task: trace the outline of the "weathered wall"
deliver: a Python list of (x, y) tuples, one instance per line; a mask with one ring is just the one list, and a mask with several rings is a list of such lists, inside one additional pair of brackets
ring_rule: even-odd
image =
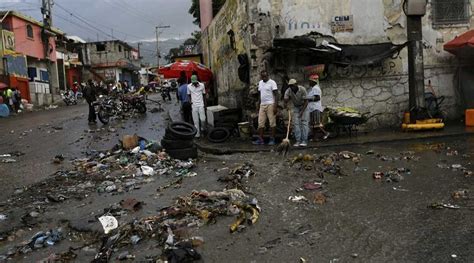
[[(212, 69), (215, 77), (215, 85), (219, 104), (224, 105), (231, 108), (240, 107), (244, 98), (244, 91), (247, 85), (239, 80), (238, 74), (239, 62), (237, 58), (238, 54), (249, 54), (249, 30), (246, 1), (228, 0), (225, 5), (213, 20), (207, 29), (203, 32), (202, 39), (202, 46), (204, 63)], [(232, 44), (228, 32), (234, 32), (234, 43)]]
[[(236, 55), (244, 51), (251, 57), (251, 83), (250, 88), (254, 88), (259, 79), (259, 72), (264, 69), (269, 70), (272, 78), (281, 84), (282, 76), (286, 73), (291, 78), (295, 78), (306, 84), (307, 77), (303, 71), (303, 66), (290, 54), (275, 66), (274, 59), (267, 51), (271, 47), (274, 38), (289, 38), (306, 34), (314, 31), (334, 37), (339, 44), (369, 44), (385, 42), (400, 44), (407, 42), (406, 19), (401, 7), (403, 0), (247, 0), (240, 1), (229, 0), (203, 36), (204, 56), (207, 64), (211, 66), (216, 75), (220, 101), (224, 104), (233, 100), (232, 94), (241, 94), (246, 85), (238, 80)], [(372, 67), (354, 67), (340, 68), (329, 65), (329, 78), (321, 83), (324, 96), (324, 104), (328, 106), (350, 106), (360, 110), (383, 114), (371, 122), (371, 126), (392, 126), (399, 124), (404, 110), (408, 109), (408, 69), (407, 50), (405, 47), (396, 58), (385, 61), (382, 66)], [(474, 24), (473, 20), (467, 25), (439, 27), (432, 26), (431, 1), (429, 1), (427, 14), (423, 19), (424, 51), (426, 84), (430, 79), (438, 95), (446, 96), (444, 108), (450, 118), (459, 117), (458, 97), (455, 91), (454, 80), (457, 61), (455, 57), (443, 50), (443, 44), (471, 28)], [(334, 16), (348, 16), (353, 15), (353, 31), (332, 33), (331, 22)], [(235, 32), (240, 45), (237, 52), (229, 49), (227, 32), (230, 28)]]
[[(103, 64), (108, 64), (115, 63), (119, 61), (124, 60), (128, 61), (131, 57), (131, 50), (123, 45), (117, 41), (108, 41), (104, 42), (99, 42), (87, 43), (86, 46), (89, 52), (92, 65)], [(101, 43), (105, 45), (105, 51), (97, 51), (97, 43)]]
[[(272, 13), (272, 25), (273, 35), (285, 38), (306, 34), (313, 31), (332, 36), (341, 44), (367, 44), (391, 41), (396, 44), (401, 44), (407, 41), (406, 32), (406, 17), (401, 9), (402, 0), (335, 0), (331, 1), (319, 0), (292, 0), (278, 1), (260, 0), (257, 6), (259, 13)], [(324, 104), (328, 106), (350, 106), (360, 110), (383, 114), (372, 121), (371, 126), (394, 126), (399, 124), (403, 113), (408, 107), (408, 69), (407, 50), (403, 49), (397, 58), (385, 61), (383, 67), (370, 68), (366, 67), (356, 67), (340, 68), (331, 66), (329, 70), (329, 78), (322, 82), (324, 98)], [(449, 118), (455, 118), (460, 117), (459, 98), (456, 92), (454, 76), (457, 62), (455, 57), (443, 50), (443, 44), (472, 27), (474, 23), (472, 19), (470, 25), (463, 25), (440, 27), (432, 26), (431, 1), (429, 1), (427, 14), (423, 19), (423, 27), (425, 74), (426, 84), (429, 79), (438, 95), (446, 97), (443, 110), (447, 113)], [(334, 16), (353, 15), (353, 32), (331, 33), (331, 22)], [(296, 78), (303, 82), (307, 78), (300, 65), (289, 56), (283, 63), (290, 78)], [(276, 80), (281, 80), (281, 67), (273, 76)]]

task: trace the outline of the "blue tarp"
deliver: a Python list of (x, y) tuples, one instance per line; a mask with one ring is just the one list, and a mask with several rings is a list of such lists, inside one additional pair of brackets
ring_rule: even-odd
[(5, 104), (0, 104), (0, 117), (8, 117), (10, 113), (8, 106)]

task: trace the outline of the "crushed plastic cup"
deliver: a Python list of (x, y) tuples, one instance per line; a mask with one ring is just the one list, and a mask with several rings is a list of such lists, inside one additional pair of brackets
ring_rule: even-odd
[(141, 170), (143, 174), (143, 175), (148, 176), (153, 176), (155, 173), (154, 169), (152, 167), (146, 166), (141, 166)]
[(118, 222), (116, 218), (112, 216), (103, 216), (99, 218), (99, 220), (103, 227), (105, 235), (106, 234), (107, 234), (111, 231), (117, 228), (118, 228)]

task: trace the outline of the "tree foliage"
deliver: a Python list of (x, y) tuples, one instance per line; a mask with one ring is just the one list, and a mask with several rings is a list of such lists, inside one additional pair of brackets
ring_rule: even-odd
[[(199, 0), (191, 0), (192, 2), (192, 4), (188, 12), (194, 17), (194, 19), (193, 23), (197, 25), (200, 25), (200, 15)], [(213, 0), (213, 15), (215, 16), (226, 2), (226, 0)]]

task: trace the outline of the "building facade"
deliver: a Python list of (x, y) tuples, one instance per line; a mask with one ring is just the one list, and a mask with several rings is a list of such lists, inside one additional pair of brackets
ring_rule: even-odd
[[(266, 69), (282, 88), (285, 78), (295, 78), (307, 87), (306, 79), (311, 73), (318, 72), (322, 78), (323, 102), (324, 106), (337, 106), (352, 107), (364, 112), (382, 113), (369, 124), (376, 127), (400, 125), (403, 112), (408, 110), (408, 63), (406, 17), (403, 11), (403, 0), (268, 0), (229, 0), (203, 32), (201, 42), (204, 61), (214, 72), (220, 105), (251, 109), (254, 101), (251, 95), (259, 79), (259, 71)], [(425, 78), (426, 83), (431, 82), (438, 96), (445, 96), (444, 109), (449, 118), (460, 117), (459, 96), (456, 90), (455, 75), (459, 63), (455, 57), (443, 50), (443, 44), (473, 27), (473, 7), (470, 0), (428, 0), (427, 13), (423, 18), (423, 35)], [(342, 47), (342, 52), (329, 47), (327, 43)]]
[[(58, 91), (60, 87), (57, 67), (56, 46), (56, 36), (64, 33), (56, 29), (48, 32), (48, 50), (45, 52), (45, 44), (42, 35), (42, 23), (14, 11), (4, 12), (1, 16), (5, 16), (1, 24), (2, 29), (1, 33), (3, 41), (2, 50), (3, 71), (1, 74), (3, 80), (7, 82), (10, 86), (19, 88), (24, 98), (38, 105), (51, 104), (58, 96)], [(51, 64), (51, 71), (48, 73), (48, 64)], [(51, 77), (52, 86), (48, 83)]]
[(113, 41), (92, 42), (83, 44), (80, 52), (82, 62), (85, 66), (84, 75), (84, 79), (92, 79), (98, 81), (110, 82), (123, 81), (127, 81), (133, 85), (139, 85), (139, 73), (141, 60), (137, 49), (120, 40), (115, 40)]

